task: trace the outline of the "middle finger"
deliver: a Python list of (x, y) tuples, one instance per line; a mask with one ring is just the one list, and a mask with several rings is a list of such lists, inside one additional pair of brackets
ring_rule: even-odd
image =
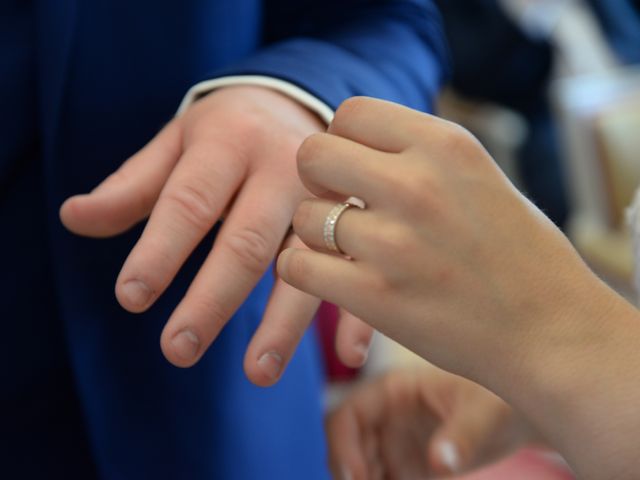
[[(334, 226), (334, 237), (337, 245), (344, 254), (360, 260), (370, 258), (374, 253), (371, 248), (372, 242), (379, 232), (380, 222), (379, 214), (370, 209), (363, 209), (353, 206), (343, 212)], [(337, 203), (320, 199), (304, 200), (299, 206), (293, 218), (293, 226), (296, 233), (305, 244), (311, 249), (323, 252), (331, 251), (325, 243), (325, 225), (328, 216)]]
[(189, 366), (195, 363), (217, 336), (227, 322), (246, 298), (264, 274), (275, 255), (288, 229), (293, 208), (293, 204), (285, 189), (280, 187), (274, 179), (268, 176), (253, 177), (247, 180), (222, 227), (216, 239), (213, 249), (195, 278), (185, 296), (171, 316), (162, 334), (161, 343), (163, 351), (169, 360), (176, 365)]

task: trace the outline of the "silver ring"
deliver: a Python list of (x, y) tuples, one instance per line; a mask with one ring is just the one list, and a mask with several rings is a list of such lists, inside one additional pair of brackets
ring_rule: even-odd
[(323, 234), (325, 244), (328, 250), (344, 255), (345, 254), (337, 245), (335, 236), (335, 232), (338, 221), (343, 213), (348, 209), (357, 205), (355, 205), (349, 202), (343, 202), (345, 203), (340, 203), (334, 206), (327, 216), (325, 220)]

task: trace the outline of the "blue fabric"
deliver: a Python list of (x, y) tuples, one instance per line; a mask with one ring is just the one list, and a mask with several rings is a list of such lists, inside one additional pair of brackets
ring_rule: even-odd
[(547, 81), (552, 67), (552, 48), (547, 42), (533, 40), (525, 35), (504, 12), (498, 0), (435, 0), (442, 14), (451, 52), (453, 70), (451, 84), (457, 91), (465, 96), (499, 103), (527, 114), (537, 111), (546, 92)]
[(596, 13), (610, 40), (613, 47), (619, 56), (621, 61), (628, 64), (635, 64), (640, 63), (640, 1), (636, 0), (589, 0), (589, 3)]
[(203, 242), (157, 305), (141, 316), (129, 315), (117, 305), (112, 291), (119, 268), (141, 231), (139, 227), (114, 239), (96, 240), (77, 237), (63, 230), (56, 212), (68, 195), (89, 190), (146, 142), (172, 117), (183, 95), (196, 81), (225, 74), (257, 73), (288, 79), (335, 106), (350, 95), (365, 94), (396, 100), (416, 108), (428, 109), (444, 71), (445, 55), (438, 17), (430, 1), (186, 0), (181, 2), (105, 0), (4, 0), (0, 4), (0, 238), (3, 335), (0, 407), (3, 436), (11, 442), (0, 450), (0, 474), (3, 478), (212, 479), (327, 479), (321, 403), (323, 376), (313, 332), (305, 337), (281, 382), (269, 390), (251, 386), (242, 372), (242, 356), (259, 320), (273, 281), (268, 273), (196, 368), (176, 370), (161, 357), (159, 333), (206, 254), (215, 232)]

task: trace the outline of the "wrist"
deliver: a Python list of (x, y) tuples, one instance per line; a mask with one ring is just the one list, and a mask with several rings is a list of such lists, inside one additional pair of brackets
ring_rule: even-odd
[(298, 133), (302, 140), (312, 133), (326, 130), (327, 122), (316, 111), (309, 108), (295, 98), (280, 90), (261, 85), (239, 84), (231, 84), (218, 87), (201, 95), (198, 99), (203, 100), (208, 97), (232, 96), (236, 100), (252, 106), (245, 112), (250, 115), (257, 114), (266, 119), (270, 117), (277, 116), (280, 122), (284, 122), (293, 133)]
[[(640, 435), (640, 423), (637, 418), (636, 410), (640, 398), (640, 318), (636, 309), (594, 278), (594, 282), (580, 298), (573, 298), (574, 307), (559, 310), (551, 323), (557, 325), (536, 348), (531, 348), (529, 354), (519, 367), (518, 380), (509, 384), (498, 385), (496, 391), (521, 411), (535, 429), (567, 458), (581, 478), (607, 478), (614, 472), (620, 472), (631, 462), (636, 462), (635, 446)], [(629, 478), (623, 474), (618, 478)]]

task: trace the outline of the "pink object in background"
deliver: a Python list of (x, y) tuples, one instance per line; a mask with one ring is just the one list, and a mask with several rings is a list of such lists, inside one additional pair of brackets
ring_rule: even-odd
[(337, 381), (346, 381), (354, 379), (358, 375), (358, 370), (345, 366), (339, 359), (335, 351), (335, 336), (338, 322), (339, 312), (337, 307), (329, 303), (323, 302), (320, 307), (317, 314), (317, 326), (321, 345), (325, 361), (327, 378), (330, 382)]
[(453, 480), (575, 480), (574, 476), (564, 462), (557, 457), (545, 451), (530, 449), (524, 449), (510, 457), (496, 464), (474, 473), (457, 477)]

